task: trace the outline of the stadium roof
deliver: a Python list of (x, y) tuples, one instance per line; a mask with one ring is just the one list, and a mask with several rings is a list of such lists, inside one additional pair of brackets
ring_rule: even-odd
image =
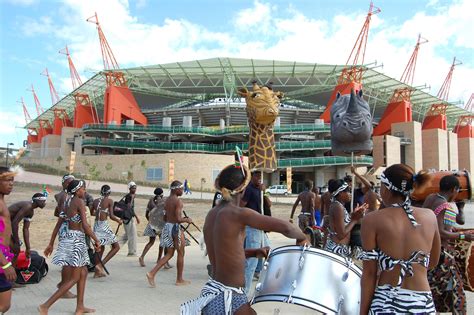
[[(284, 103), (306, 109), (324, 109), (337, 82), (338, 77), (345, 66), (298, 62), (231, 58), (213, 58), (209, 59), (162, 64), (116, 70), (124, 73), (130, 88), (136, 97), (139, 107), (144, 99), (155, 109), (165, 109), (188, 107), (217, 97), (236, 98), (236, 89), (242, 86), (250, 87), (253, 80), (263, 83), (273, 82), (273, 89), (285, 92)], [(364, 94), (371, 108), (374, 119), (377, 123), (395, 89), (409, 87), (403, 83), (377, 71), (369, 66), (365, 66), (366, 70), (363, 77)], [(38, 128), (40, 119), (52, 121), (54, 117), (53, 108), (65, 109), (69, 116), (73, 116), (75, 104), (74, 93), (84, 93), (89, 95), (94, 105), (101, 111), (103, 104), (106, 85), (104, 72), (99, 72), (27, 125), (26, 128)], [(466, 115), (470, 113), (451, 103), (447, 103), (436, 97), (425, 92), (421, 89), (414, 88), (412, 95), (413, 120), (422, 121), (426, 112), (432, 104), (444, 103), (448, 105), (447, 114), (449, 127), (453, 127), (460, 115)], [(152, 109), (147, 105), (147, 109)]]

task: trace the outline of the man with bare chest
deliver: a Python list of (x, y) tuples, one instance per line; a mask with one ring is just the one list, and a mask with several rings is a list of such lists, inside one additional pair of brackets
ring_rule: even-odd
[(183, 184), (179, 181), (173, 181), (170, 186), (170, 196), (166, 199), (165, 206), (165, 218), (166, 223), (162, 231), (160, 242), (160, 246), (167, 249), (165, 256), (159, 260), (155, 266), (146, 276), (151, 287), (155, 287), (155, 275), (174, 255), (175, 249), (177, 252), (177, 274), (176, 285), (186, 285), (190, 284), (190, 281), (184, 280), (183, 275), (185, 247), (185, 239), (183, 231), (180, 225), (182, 223), (192, 223), (191, 219), (182, 216), (183, 204), (179, 198), (183, 193)]
[(216, 189), (222, 192), (223, 200), (207, 214), (204, 226), (204, 237), (209, 258), (212, 265), (212, 279), (206, 283), (199, 298), (185, 303), (181, 305), (181, 314), (256, 314), (249, 304), (245, 292), (245, 258), (266, 256), (266, 250), (260, 248), (244, 250), (245, 227), (250, 226), (256, 229), (282, 233), (289, 238), (296, 239), (298, 244), (306, 244), (306, 237), (299, 229), (288, 222), (260, 214), (249, 208), (239, 207), (240, 198), (250, 179), (250, 173), (247, 167), (229, 165), (221, 171), (216, 182)]
[(314, 192), (310, 191), (313, 187), (313, 182), (310, 180), (306, 180), (304, 184), (305, 188), (303, 192), (299, 194), (293, 206), (290, 216), (290, 222), (293, 223), (293, 218), (296, 208), (300, 202), (302, 207), (300, 215), (298, 215), (298, 225), (300, 229), (304, 232), (307, 227), (311, 227), (315, 224), (314, 209), (314, 205), (316, 196)]
[(11, 304), (12, 288), (11, 282), (16, 281), (16, 271), (12, 265), (12, 261), (14, 256), (10, 249), (9, 245), (10, 243), (12, 230), (11, 226), (10, 215), (4, 199), (5, 196), (10, 194), (13, 188), (14, 177), (16, 173), (5, 167), (0, 167), (0, 269), (0, 312), (4, 313), (9, 310)]
[(21, 242), (19, 238), (19, 225), (22, 220), (23, 222), (23, 239), (25, 246), (25, 253), (26, 257), (30, 258), (30, 249), (29, 228), (35, 211), (34, 210), (38, 208), (43, 209), (46, 204), (46, 196), (41, 193), (37, 193), (33, 195), (33, 196), (31, 201), (23, 201), (17, 202), (9, 206), (8, 209), (10, 214), (12, 225), (13, 250), (16, 256), (18, 255), (21, 246)]

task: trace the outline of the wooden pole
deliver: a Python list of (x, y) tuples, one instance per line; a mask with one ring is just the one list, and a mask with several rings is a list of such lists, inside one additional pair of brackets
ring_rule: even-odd
[[(353, 212), (354, 208), (354, 201), (355, 183), (355, 175), (356, 174), (352, 173), (352, 179), (351, 196), (351, 205), (350, 210), (351, 208), (351, 213)], [(354, 152), (351, 152), (351, 167), (355, 166), (354, 165)]]

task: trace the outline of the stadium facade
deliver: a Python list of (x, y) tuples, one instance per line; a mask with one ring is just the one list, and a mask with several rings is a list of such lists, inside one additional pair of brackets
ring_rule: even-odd
[[(254, 79), (262, 84), (273, 83), (273, 89), (285, 93), (274, 129), (279, 170), (264, 178), (267, 185), (287, 183), (290, 175), (293, 193), (300, 191), (306, 178), (323, 187), (329, 178), (341, 177), (348, 173), (351, 162), (351, 157), (331, 155), (330, 128), (320, 117), (324, 111), (344, 66), (282, 61), (227, 58), (208, 59), (131, 68), (98, 73), (26, 126), (29, 131), (36, 131), (36, 136), (29, 137), (28, 153), (23, 159), (24, 163), (44, 164), (64, 170), (71, 165), (71, 152), (75, 152), (74, 171), (91, 176), (120, 180), (131, 179), (167, 186), (172, 179), (188, 179), (192, 187), (212, 188), (215, 177), (222, 168), (233, 161), (232, 155), (236, 145), (246, 150), (248, 143), (248, 127), (244, 101), (235, 93), (239, 87), (250, 87)], [(459, 117), (470, 113), (452, 104), (447, 103), (420, 89), (410, 87), (377, 71), (377, 66), (365, 65), (362, 84), (376, 126), (384, 112), (395, 89), (408, 88), (412, 90), (411, 99), (412, 121), (394, 124), (390, 134), (374, 138), (374, 151), (372, 156), (356, 156), (354, 163), (373, 172), (378, 167), (403, 161), (417, 169), (425, 168), (448, 169), (471, 168), (472, 138), (460, 139), (450, 131), (437, 129), (422, 130), (421, 124), (431, 104), (446, 103), (448, 128), (453, 128)], [(97, 119), (84, 125), (79, 122), (82, 108), (77, 103), (77, 95), (89, 95)], [(126, 86), (110, 86), (107, 81), (111, 73), (123, 73), (126, 80)]]

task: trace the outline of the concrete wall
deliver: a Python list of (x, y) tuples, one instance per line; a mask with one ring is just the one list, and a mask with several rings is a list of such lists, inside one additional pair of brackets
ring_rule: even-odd
[(60, 144), (60, 154), (63, 159), (69, 159), (70, 153), (72, 150), (72, 144), (68, 144), (67, 141), (70, 139), (74, 139), (75, 132), (76, 133), (81, 132), (81, 129), (77, 128), (67, 127), (62, 127), (62, 132)]
[(57, 158), (60, 154), (61, 140), (61, 136), (57, 135), (50, 134), (42, 138), (41, 143), (41, 157), (45, 158), (49, 157), (53, 157)]
[(392, 124), (391, 133), (394, 136), (410, 139), (412, 144), (405, 145), (405, 163), (410, 166), (416, 171), (422, 170), (423, 166), (422, 137), (421, 128), (421, 124), (418, 122), (404, 122), (400, 123), (396, 123)]
[(474, 169), (474, 138), (459, 138), (458, 141), (459, 166), (459, 169), (465, 169), (469, 171), (472, 175), (472, 173)]
[(449, 162), (448, 155), (449, 157), (448, 142), (448, 131), (440, 129), (430, 129), (422, 131), (423, 155), (423, 168), (427, 170), (431, 169), (438, 170), (449, 170)]
[(448, 156), (448, 163), (449, 165), (448, 169), (451, 170), (458, 170), (459, 168), (458, 144), (458, 139), (457, 134), (452, 132), (448, 132), (448, 151), (449, 149)]
[(383, 136), (377, 136), (373, 137), (374, 148), (373, 151), (374, 164), (374, 168), (391, 166), (389, 165), (400, 163), (400, 158), (401, 150), (400, 139), (401, 138), (389, 135)]

